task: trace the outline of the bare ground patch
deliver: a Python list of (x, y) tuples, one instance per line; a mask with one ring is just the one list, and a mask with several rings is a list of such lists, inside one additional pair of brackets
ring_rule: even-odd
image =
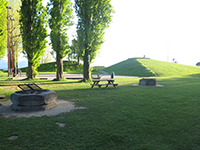
[(47, 116), (54, 116), (63, 113), (68, 113), (74, 110), (79, 109), (86, 109), (86, 107), (76, 107), (74, 102), (70, 102), (65, 100), (58, 99), (56, 100), (57, 106), (51, 109), (42, 111), (28, 112), (26, 112), (12, 111), (10, 107), (12, 104), (13, 103), (9, 100), (4, 102), (1, 102), (2, 105), (0, 107), (0, 117), (1, 115), (6, 118), (13, 117), (31, 117), (41, 117), (46, 115)]

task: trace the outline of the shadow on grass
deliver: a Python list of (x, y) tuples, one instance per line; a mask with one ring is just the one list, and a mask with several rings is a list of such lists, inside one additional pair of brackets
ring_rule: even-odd
[(71, 80), (73, 79), (62, 81), (57, 81), (47, 80), (43, 80), (37, 79), (39, 80), (12, 80), (10, 81), (0, 80), (1, 84), (0, 82), (0, 86), (17, 86), (19, 84), (34, 83), (40, 85), (45, 85), (52, 84), (50, 85), (55, 84), (55, 85), (62, 84), (66, 84), (79, 83), (79, 81), (77, 80)]

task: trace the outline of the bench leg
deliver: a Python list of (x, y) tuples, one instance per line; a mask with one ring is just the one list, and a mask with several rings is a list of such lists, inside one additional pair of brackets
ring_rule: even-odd
[(98, 85), (99, 89), (101, 90), (101, 86), (103, 85)]

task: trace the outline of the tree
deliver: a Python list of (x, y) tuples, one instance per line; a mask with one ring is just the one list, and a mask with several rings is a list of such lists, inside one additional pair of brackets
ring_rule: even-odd
[(73, 18), (72, 11), (73, 13), (72, 4), (70, 1), (71, 0), (50, 0), (50, 3), (47, 5), (52, 7), (51, 8), (49, 11), (51, 16), (50, 20), (49, 18), (49, 23), (51, 30), (50, 36), (53, 50), (56, 52), (57, 73), (57, 80), (63, 79), (63, 61), (62, 59), (67, 56), (70, 52), (68, 41), (67, 31), (69, 26), (72, 25), (72, 20)]
[(11, 7), (10, 14), (11, 17), (15, 19), (13, 20), (11, 20), (10, 32), (12, 32), (13, 38), (12, 37), (13, 43), (13, 61), (12, 61), (14, 68), (14, 70), (18, 69), (18, 60), (19, 54), (22, 50), (22, 37), (20, 31), (20, 22), (19, 24), (20, 15), (19, 13), (21, 0), (8, 0), (9, 2), (9, 4), (7, 4)]
[(71, 51), (68, 58), (70, 61), (70, 59), (74, 59), (77, 60), (78, 65), (80, 62), (80, 60), (83, 60), (83, 56), (82, 58), (83, 54), (83, 50), (82, 50), (80, 46), (79, 48), (79, 44), (77, 40), (75, 39), (72, 40), (72, 45), (70, 47)]
[(22, 0), (22, 4), (20, 12), (21, 34), (22, 34), (23, 46), (23, 50), (26, 55), (27, 53), (28, 63), (28, 78), (33, 79), (38, 74), (37, 69), (38, 68), (40, 64), (39, 62), (42, 55), (44, 55), (44, 50), (46, 46), (47, 40), (44, 39), (47, 37), (47, 10), (42, 5), (42, 0)]
[(90, 65), (91, 61), (95, 58), (97, 53), (100, 48), (100, 47), (103, 42), (103, 38), (105, 29), (108, 27), (112, 19), (112, 15), (110, 15), (114, 12), (112, 7), (110, 3), (112, 1), (110, 0), (75, 0), (75, 6), (76, 12), (78, 19), (77, 31), (79, 44), (81, 44), (84, 50), (83, 55), (84, 53), (84, 69), (83, 73), (84, 77), (84, 81), (89, 80), (90, 80), (91, 76), (90, 69)]
[(6, 48), (7, 32), (7, 22), (6, 17), (7, 19), (7, 15), (6, 11), (7, 13), (6, 7), (8, 3), (4, 0), (0, 0), (0, 21), (1, 19), (0, 24), (0, 59), (1, 61), (2, 57), (3, 59), (6, 53)]

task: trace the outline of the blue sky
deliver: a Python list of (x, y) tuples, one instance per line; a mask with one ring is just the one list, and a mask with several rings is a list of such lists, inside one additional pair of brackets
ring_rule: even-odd
[[(178, 63), (182, 64), (191, 65), (195, 66), (197, 62), (200, 62), (200, 1), (198, 0), (128, 0), (111, 0), (111, 2), (114, 7), (115, 12), (113, 15), (113, 20), (109, 27), (106, 31), (104, 38), (105, 42), (102, 45), (99, 54), (92, 65), (93, 66), (109, 66), (130, 58), (135, 57), (141, 57), (145, 56), (152, 59), (171, 62), (174, 57)], [(72, 35), (76, 34), (76, 26), (70, 27), (69, 34), (70, 40), (72, 40)]]

